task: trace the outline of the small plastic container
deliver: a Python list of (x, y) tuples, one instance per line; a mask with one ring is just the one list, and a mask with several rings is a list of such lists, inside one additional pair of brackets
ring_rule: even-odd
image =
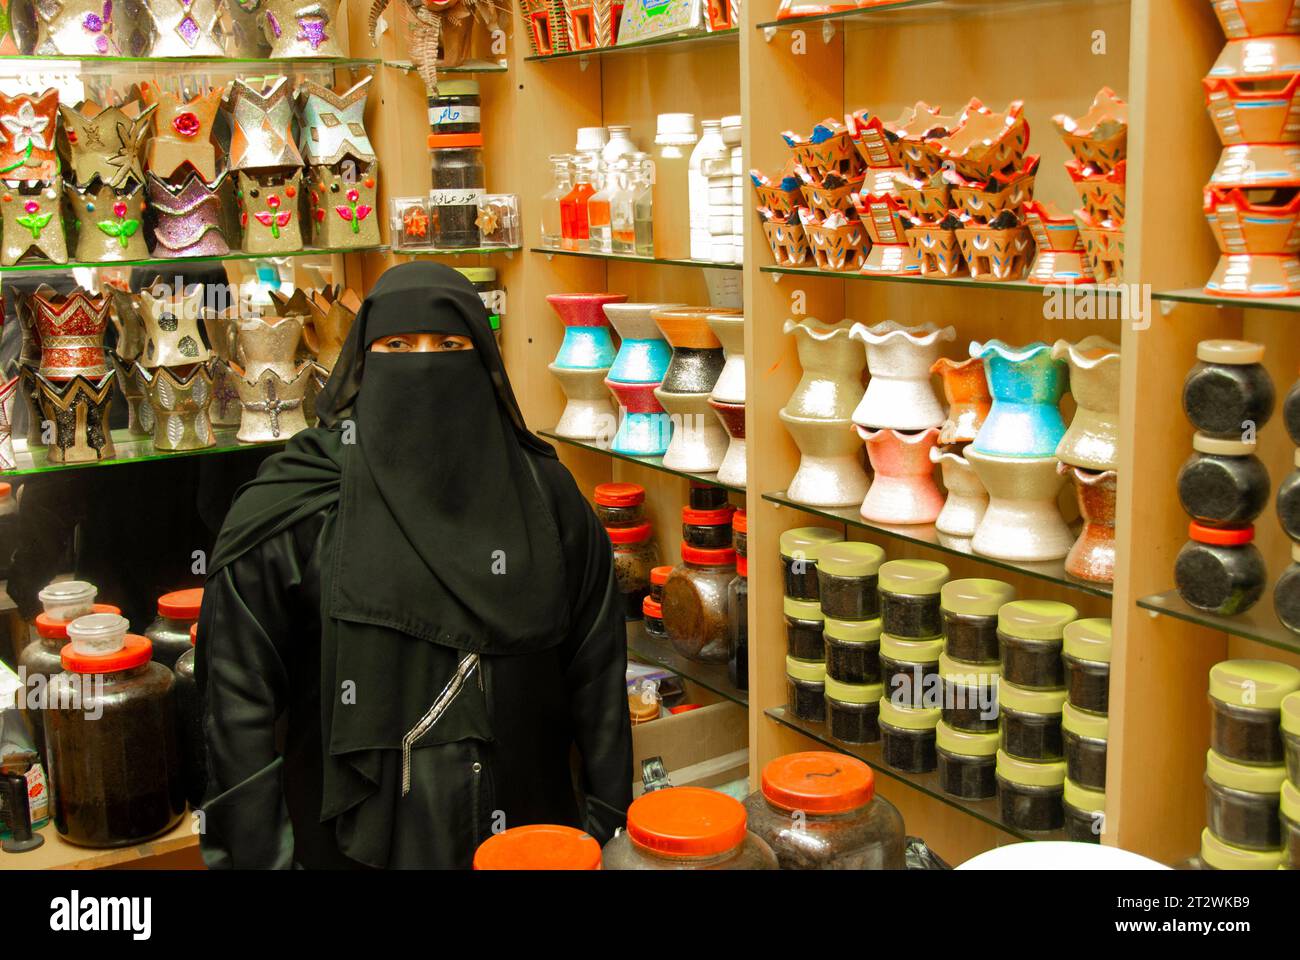
[(787, 708), (793, 717), (810, 722), (824, 722), (826, 717), (825, 702), (825, 663), (821, 661), (804, 661), (786, 656), (787, 688)]
[(207, 782), (206, 761), (206, 744), (203, 733), (202, 719), (203, 706), (195, 677), (195, 648), (197, 626), (195, 622), (189, 629), (189, 648), (176, 659), (173, 669), (176, 678), (175, 693), (177, 707), (179, 744), (184, 770), (186, 800), (196, 810), (203, 801)]
[(1062, 658), (1063, 636), (1066, 626), (1077, 618), (1077, 609), (1067, 604), (1055, 601), (1014, 601), (1003, 606), (999, 612), (998, 635), (1001, 649), (1002, 677), (1004, 682), (1031, 689), (1055, 689), (1064, 687), (1065, 679)]
[(1002, 717), (1002, 751), (1014, 759), (1035, 762), (1048, 762), (1063, 761), (1064, 755), (1061, 726), (1063, 708), (1066, 696), (1066, 690), (1032, 690), (1011, 684), (1004, 679), (999, 688), (999, 704)]
[(1084, 788), (1104, 792), (1106, 783), (1106, 765), (1108, 738), (1108, 716), (1083, 712), (1066, 702), (1062, 710), (1061, 729), (1063, 750), (1069, 779)]
[(1064, 783), (1063, 794), (1064, 825), (1067, 839), (1074, 842), (1093, 843), (1100, 843), (1105, 821), (1105, 796), (1104, 791), (1089, 789), (1069, 779), (1068, 773)]
[(652, 537), (652, 528), (648, 522), (635, 526), (605, 528), (612, 544), (616, 580), (624, 605), (625, 620), (636, 620), (642, 617), (642, 604), (649, 591), (651, 569), (658, 565), (660, 557), (657, 546)]
[(1283, 784), (1281, 793), (1280, 810), (1284, 857), (1283, 863), (1287, 869), (1300, 870), (1300, 786), (1288, 778)]
[(936, 751), (938, 776), (943, 790), (950, 795), (969, 800), (990, 799), (997, 794), (996, 769), (996, 755), (1000, 740), (997, 732), (974, 733), (956, 730), (941, 721), (936, 728)]
[(745, 510), (741, 509), (735, 511), (732, 518), (733, 546), (736, 550), (738, 556), (747, 556), (747, 515)]
[(936, 744), (936, 728), (940, 720), (939, 708), (911, 708), (892, 702), (887, 693), (880, 702), (879, 720), (882, 740), (882, 753), (885, 763), (893, 768), (912, 773), (923, 773), (935, 770), (937, 765)]
[(824, 681), (825, 705), (828, 723), (832, 737), (842, 742), (852, 744), (874, 743), (880, 740), (879, 707), (883, 692), (882, 684), (854, 685), (840, 683), (827, 676)]
[(443, 80), (439, 82), (438, 93), (427, 98), (430, 127), (434, 133), (449, 134), (480, 133), (480, 94), (478, 81), (469, 80)]
[(1211, 668), (1209, 678), (1209, 697), (1212, 710), (1211, 747), (1219, 756), (1237, 763), (1270, 766), (1285, 763), (1285, 753), (1280, 725), (1282, 700), (1300, 689), (1300, 670), (1278, 661), (1240, 659), (1220, 662)]
[[(925, 640), (904, 640), (882, 632), (880, 640), (879, 657), (881, 676), (886, 696), (898, 703), (918, 707), (925, 705), (938, 708), (938, 686), (939, 662), (943, 648), (943, 639), (939, 637)], [(926, 704), (927, 693), (930, 701)]]
[(1108, 713), (1112, 631), (1111, 620), (1106, 618), (1089, 618), (1074, 621), (1064, 628), (1062, 658), (1066, 674), (1067, 700), (1076, 709), (1103, 715)]
[(646, 634), (657, 639), (666, 639), (666, 634), (663, 622), (663, 613), (661, 604), (650, 596), (646, 596), (643, 601), (642, 606), (643, 621)]
[(1249, 850), (1227, 844), (1213, 835), (1208, 827), (1202, 831), (1201, 840), (1200, 859), (1207, 868), (1217, 870), (1276, 870), (1282, 865), (1283, 850)]
[(818, 603), (814, 601), (801, 601), (785, 597), (783, 601), (783, 609), (786, 628), (787, 654), (797, 659), (810, 661), (823, 659), (825, 655), (824, 634), (824, 618)]
[(1197, 345), (1197, 363), (1189, 372), (1184, 383), (1182, 401), (1187, 418), (1198, 430), (1212, 436), (1231, 438), (1241, 436), (1244, 423), (1249, 422), (1262, 429), (1272, 415), (1276, 400), (1275, 386), (1263, 363), (1265, 348), (1260, 344), (1231, 340), (1205, 340)]
[(1235, 440), (1219, 439), (1198, 432), (1193, 438), (1193, 453), (1181, 468), (1177, 478), (1178, 492), (1183, 509), (1190, 517), (1204, 525), (1212, 527), (1237, 527), (1252, 524), (1268, 504), (1271, 487), (1268, 471), (1255, 454), (1256, 445)]
[(481, 244), (481, 235), (477, 223), (479, 198), (485, 193), (485, 178), (483, 158), (483, 139), (480, 133), (433, 133), (427, 137), (431, 166), (431, 190), (429, 196), (432, 246), (441, 249), (474, 248)]
[(657, 603), (662, 603), (663, 593), (663, 587), (671, 573), (673, 568), (670, 564), (653, 567), (650, 573), (650, 591), (649, 596)]
[(599, 521), (606, 529), (638, 526), (645, 522), (644, 502), (645, 498), (645, 488), (633, 483), (605, 483), (597, 485), (594, 491), (595, 508)]
[(1000, 749), (997, 753), (997, 778), (1001, 820), (1012, 828), (1025, 831), (1042, 832), (1060, 829), (1064, 824), (1063, 798), (1066, 770), (1064, 761), (1039, 763), (1015, 759)]
[(642, 795), (628, 807), (627, 828), (605, 844), (602, 856), (604, 870), (778, 870), (777, 858), (765, 842), (746, 829), (747, 816), (745, 807), (740, 801), (716, 791), (698, 787), (670, 787)]
[(885, 556), (884, 550), (873, 544), (855, 541), (845, 541), (822, 547), (817, 561), (820, 601), (823, 613), (828, 617), (849, 621), (873, 620), (879, 617), (878, 572)]
[(949, 569), (941, 563), (923, 560), (895, 560), (883, 564), (879, 570), (879, 590), (884, 634), (901, 639), (928, 639), (942, 636), (943, 630), (940, 592), (949, 575)]
[(941, 590), (941, 611), (946, 639), (945, 651), (951, 659), (965, 663), (987, 663), (999, 661), (1000, 657), (997, 634), (998, 612), (1003, 605), (1014, 600), (1016, 590), (1008, 584), (992, 579), (971, 578), (951, 581), (944, 584)]
[(779, 546), (783, 572), (784, 595), (797, 600), (818, 601), (820, 597), (816, 566), (821, 548), (828, 544), (843, 541), (843, 536), (837, 531), (823, 527), (802, 527), (785, 531), (781, 534)]
[(1249, 850), (1276, 850), (1282, 846), (1280, 814), (1280, 795), (1286, 776), (1284, 766), (1249, 766), (1226, 759), (1211, 749), (1207, 754), (1205, 781), (1207, 792), (1207, 826), (1216, 837), (1228, 844)]
[(665, 631), (678, 653), (697, 662), (726, 663), (729, 655), (728, 588), (737, 575), (735, 551), (730, 548), (715, 550), (700, 550), (683, 543), (681, 547), (682, 563), (674, 569), (664, 587), (663, 615)]
[(703, 511), (716, 510), (722, 509), (728, 506), (728, 491), (724, 488), (719, 486), (690, 481), (688, 499), (690, 508)]
[(1254, 527), (1217, 529), (1193, 521), (1189, 525), (1190, 540), (1180, 551), (1175, 562), (1175, 585), (1183, 600), (1196, 609), (1225, 616), (1234, 616), (1246, 612), (1256, 604), (1266, 588), (1267, 570), (1263, 557), (1254, 543)]
[(733, 533), (731, 524), (733, 509), (725, 506), (715, 510), (697, 510), (690, 507), (682, 507), (682, 534), (684, 542), (698, 549), (716, 549), (731, 548), (733, 544)]
[(602, 860), (600, 844), (584, 831), (561, 825), (532, 824), (508, 829), (489, 838), (480, 845), (475, 853), (472, 865), (474, 870), (600, 870)]
[(864, 685), (882, 683), (882, 677), (879, 656), (882, 627), (880, 619), (870, 620), (847, 621), (827, 617), (824, 622), (825, 659), (827, 676), (841, 683)]
[(874, 793), (874, 772), (863, 761), (838, 753), (809, 751), (782, 756), (768, 763), (762, 772), (761, 787), (746, 800), (749, 829), (772, 849), (782, 870), (890, 870), (905, 869), (905, 836), (902, 816), (888, 800)]
[(1289, 694), (1282, 699), (1280, 713), (1280, 727), (1288, 776), (1292, 783), (1300, 784), (1300, 692)]
[(92, 613), (98, 589), (91, 583), (73, 580), (52, 583), (39, 591), (38, 598), (42, 603), (45, 615), (52, 621), (67, 622)]
[(998, 695), (1000, 665), (996, 662), (984, 664), (966, 664), (953, 661), (945, 654), (940, 654), (938, 661), (940, 704), (943, 721), (954, 730), (976, 733), (996, 732), (999, 728), (999, 706)]
[(167, 667), (173, 667), (177, 659), (191, 648), (190, 637), (190, 628), (198, 620), (203, 597), (203, 588), (194, 588), (170, 592), (159, 597), (157, 604), (157, 617), (144, 632), (153, 645), (153, 659)]

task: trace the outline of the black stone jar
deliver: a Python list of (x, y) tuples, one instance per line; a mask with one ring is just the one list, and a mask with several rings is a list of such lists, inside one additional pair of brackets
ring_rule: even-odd
[(1300, 542), (1292, 546), (1292, 564), (1280, 577), (1274, 592), (1274, 608), (1279, 619), (1289, 630), (1300, 634)]
[(1263, 427), (1271, 417), (1275, 405), (1276, 393), (1273, 382), (1262, 362), (1265, 353), (1263, 345), (1231, 340), (1208, 340), (1197, 344), (1198, 362), (1186, 376), (1183, 392), (1183, 407), (1189, 421), (1200, 431), (1216, 437), (1240, 438), (1247, 422), (1253, 424), (1256, 430)]
[(1300, 542), (1300, 450), (1297, 450), (1295, 457), (1296, 469), (1280, 484), (1276, 500), (1277, 513), (1282, 528), (1293, 541)]
[(1284, 403), (1284, 420), (1286, 428), (1292, 442), (1300, 447), (1300, 381), (1296, 382), (1289, 393)]
[(1175, 562), (1175, 585), (1183, 600), (1196, 609), (1225, 616), (1233, 616), (1246, 612), (1258, 602), (1266, 587), (1267, 571), (1263, 557), (1253, 543), (1254, 527), (1216, 529), (1193, 521), (1188, 529), (1192, 539), (1181, 549)]
[(1268, 471), (1255, 455), (1255, 445), (1237, 440), (1218, 439), (1199, 433), (1193, 439), (1194, 452), (1181, 468), (1177, 480), (1179, 498), (1185, 512), (1193, 519), (1207, 526), (1222, 527), (1237, 527), (1252, 523), (1267, 506), (1271, 487)]

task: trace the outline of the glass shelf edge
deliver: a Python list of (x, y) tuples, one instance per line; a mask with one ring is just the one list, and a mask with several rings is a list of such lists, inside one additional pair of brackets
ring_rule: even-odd
[[(237, 428), (221, 428), (213, 432), (217, 442), (213, 446), (198, 449), (175, 451), (158, 450), (152, 446), (152, 437), (132, 435), (125, 429), (119, 428), (111, 432), (116, 452), (134, 452), (140, 455), (116, 456), (108, 459), (67, 463), (35, 462), (33, 453), (25, 448), (15, 451), (19, 464), (13, 469), (0, 472), (0, 482), (7, 482), (13, 478), (30, 477), (63, 471), (145, 464), (194, 456), (208, 456), (259, 449), (275, 450), (283, 447), (289, 439), (247, 443), (236, 440)], [(46, 447), (37, 447), (41, 458), (47, 456)]]
[(671, 671), (735, 703), (748, 708), (748, 691), (739, 690), (732, 686), (728, 677), (726, 664), (700, 664), (689, 661), (679, 655), (672, 649), (669, 641), (652, 638), (646, 633), (643, 621), (627, 621), (626, 628), (628, 651), (634, 655)]
[(591, 441), (583, 441), (558, 435), (551, 430), (544, 429), (536, 431), (542, 437), (581, 449), (600, 454), (613, 459), (631, 463), (660, 472), (724, 489), (742, 495), (746, 495), (745, 488), (719, 482), (713, 474), (697, 474), (664, 467), (660, 458), (639, 457), (618, 453)]
[(1187, 288), (1177, 290), (1157, 291), (1152, 293), (1152, 299), (1159, 302), (1182, 303), (1254, 310), (1264, 310), (1282, 312), (1300, 312), (1300, 297), (1260, 298), (1227, 297), (1207, 293), (1201, 288)]
[(371, 247), (306, 249), (273, 254), (251, 253), (235, 251), (222, 255), (191, 257), (161, 258), (99, 262), (70, 261), (62, 264), (48, 263), (29, 263), (0, 266), (0, 275), (11, 274), (55, 272), (78, 269), (133, 268), (154, 266), (161, 267), (177, 265), (231, 261), (258, 260), (388, 252), (391, 248), (386, 244)]
[(533, 246), (528, 249), (530, 253), (552, 256), (563, 256), (618, 262), (668, 265), (704, 269), (717, 269), (739, 271), (743, 270), (743, 263), (715, 262), (689, 259), (655, 258), (630, 255), (595, 253), (588, 251), (576, 251)]
[(879, 282), (935, 286), (945, 286), (956, 289), (967, 288), (1026, 293), (1053, 294), (1058, 291), (1094, 293), (1117, 298), (1123, 295), (1123, 289), (1092, 283), (1037, 284), (1026, 280), (1008, 281), (975, 280), (967, 276), (947, 278), (912, 275), (906, 276), (869, 274), (861, 271), (831, 271), (808, 267), (787, 267), (769, 264), (759, 267), (760, 272), (780, 275), (820, 277)]
[[(1164, 593), (1148, 595), (1136, 600), (1137, 606), (1152, 615), (1166, 616), (1180, 621), (1294, 653), (1300, 652), (1300, 635), (1290, 631), (1268, 612), (1271, 598), (1266, 594), (1255, 608), (1236, 618), (1203, 613), (1187, 605), (1174, 589)], [(1261, 613), (1270, 620), (1266, 623), (1257, 623), (1254, 616)]]
[(616, 45), (585, 50), (573, 50), (544, 55), (538, 54), (529, 55), (524, 58), (525, 62), (547, 62), (587, 57), (601, 57), (639, 50), (683, 44), (714, 42), (723, 43), (731, 39), (738, 38), (740, 31), (738, 27), (727, 30), (685, 33), (666, 37), (658, 37), (627, 44)]

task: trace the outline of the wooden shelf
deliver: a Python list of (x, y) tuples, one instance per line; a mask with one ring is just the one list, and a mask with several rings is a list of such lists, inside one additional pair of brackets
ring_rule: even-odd
[(643, 661), (664, 667), (728, 700), (747, 707), (749, 703), (748, 691), (739, 689), (730, 681), (727, 664), (708, 664), (692, 661), (679, 655), (668, 640), (651, 637), (645, 630), (644, 624), (639, 621), (628, 621), (627, 626), (628, 651)]
[(907, 25), (940, 23), (960, 17), (983, 16), (1022, 12), (1031, 8), (1036, 13), (1046, 13), (1053, 6), (1081, 5), (1093, 2), (1115, 2), (1115, 0), (874, 0), (865, 0), (862, 6), (855, 9), (775, 19), (758, 23), (757, 28), (761, 30), (787, 29), (814, 23), (833, 23), (843, 20), (848, 25), (863, 28), (894, 28)]
[(735, 493), (745, 494), (745, 488), (719, 482), (716, 474), (699, 474), (674, 469), (664, 466), (662, 457), (648, 457), (634, 456), (618, 453), (595, 441), (584, 441), (561, 436), (552, 431), (540, 430), (538, 435), (573, 447), (597, 453), (627, 463), (705, 484), (722, 488)]
[(1175, 590), (1139, 598), (1137, 606), (1155, 615), (1171, 617), (1215, 631), (1257, 642), (1281, 650), (1300, 654), (1300, 636), (1285, 627), (1277, 618), (1273, 608), (1272, 595), (1268, 592), (1247, 612), (1234, 616), (1223, 616), (1197, 610), (1186, 603)]
[(51, 821), (37, 832), (45, 838), (45, 844), (34, 850), (19, 854), (0, 852), (0, 871), (11, 870), (157, 868), (161, 869), (202, 868), (202, 861), (199, 852), (199, 835), (195, 830), (192, 816), (188, 812), (176, 826), (160, 837), (135, 845), (107, 849), (80, 847), (64, 840)]

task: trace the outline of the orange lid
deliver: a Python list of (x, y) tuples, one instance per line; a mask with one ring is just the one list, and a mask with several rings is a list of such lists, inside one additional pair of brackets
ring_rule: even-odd
[(196, 622), (190, 626), (190, 642), (192, 646), (196, 644), (197, 628), (197, 622)]
[(662, 789), (643, 795), (632, 803), (627, 812), (627, 834), (637, 845), (660, 853), (689, 856), (712, 856), (734, 849), (744, 841), (746, 832), (746, 813), (742, 803), (720, 792), (698, 787), (677, 787)]
[[(57, 621), (50, 618), (44, 613), (40, 613), (35, 620), (35, 625), (39, 636), (46, 639), (68, 640), (67, 628), (69, 621)], [(92, 612), (121, 615), (121, 609), (114, 605), (97, 603), (92, 605)]]
[(184, 620), (195, 620), (199, 615), (203, 597), (203, 588), (192, 588), (172, 592), (165, 594), (158, 599), (158, 614), (169, 619)]
[(871, 802), (874, 796), (874, 774), (869, 766), (856, 758), (835, 752), (811, 751), (785, 755), (769, 762), (763, 770), (761, 785), (764, 796), (769, 802), (784, 809), (816, 814), (840, 814), (857, 809)]
[(736, 558), (736, 565), (738, 576), (748, 579), (748, 561), (747, 556), (738, 556)]
[(0, 483), (0, 499), (4, 499), (9, 497), (12, 489), (11, 483)]
[(463, 134), (429, 134), (427, 138), (427, 145), (429, 149), (461, 148), (470, 147), (483, 147), (483, 138), (481, 133), (465, 133)]
[(736, 532), (747, 533), (747, 515), (745, 509), (738, 509), (733, 516), (732, 521), (733, 528)]
[(650, 580), (652, 584), (661, 586), (666, 583), (673, 569), (672, 565), (665, 565), (652, 568), (650, 572)]
[(713, 510), (698, 510), (685, 505), (682, 509), (682, 519), (684, 523), (699, 525), (725, 525), (731, 523), (734, 507), (727, 506)]
[(673, 715), (692, 711), (700, 708), (702, 705), (693, 703), (680, 705), (670, 708), (669, 713)]
[(662, 604), (651, 597), (647, 595), (642, 602), (642, 611), (644, 616), (650, 617), (658, 619), (662, 619)]
[(1189, 525), (1189, 534), (1192, 540), (1210, 545), (1227, 546), (1240, 546), (1252, 542), (1254, 538), (1254, 530), (1253, 525), (1239, 528), (1214, 528), (1192, 521)]
[(643, 503), (645, 499), (645, 489), (638, 484), (622, 482), (612, 482), (596, 485), (594, 492), (594, 498), (596, 503), (603, 506), (628, 507)]
[(132, 634), (126, 634), (123, 648), (110, 654), (95, 656), (89, 656), (77, 653), (70, 642), (61, 649), (61, 661), (65, 670), (87, 674), (102, 674), (126, 670), (136, 667), (148, 662), (152, 655), (152, 642), (145, 637)]
[(612, 543), (617, 544), (628, 544), (639, 543), (649, 539), (651, 532), (651, 525), (648, 521), (634, 526), (605, 528)]
[(601, 864), (601, 847), (594, 838), (582, 831), (568, 826), (540, 824), (512, 828), (491, 837), (479, 846), (473, 860), (473, 870), (597, 870)]
[(681, 555), (684, 562), (707, 566), (729, 566), (736, 564), (736, 553), (734, 548), (705, 549), (693, 547), (683, 541), (681, 548)]

